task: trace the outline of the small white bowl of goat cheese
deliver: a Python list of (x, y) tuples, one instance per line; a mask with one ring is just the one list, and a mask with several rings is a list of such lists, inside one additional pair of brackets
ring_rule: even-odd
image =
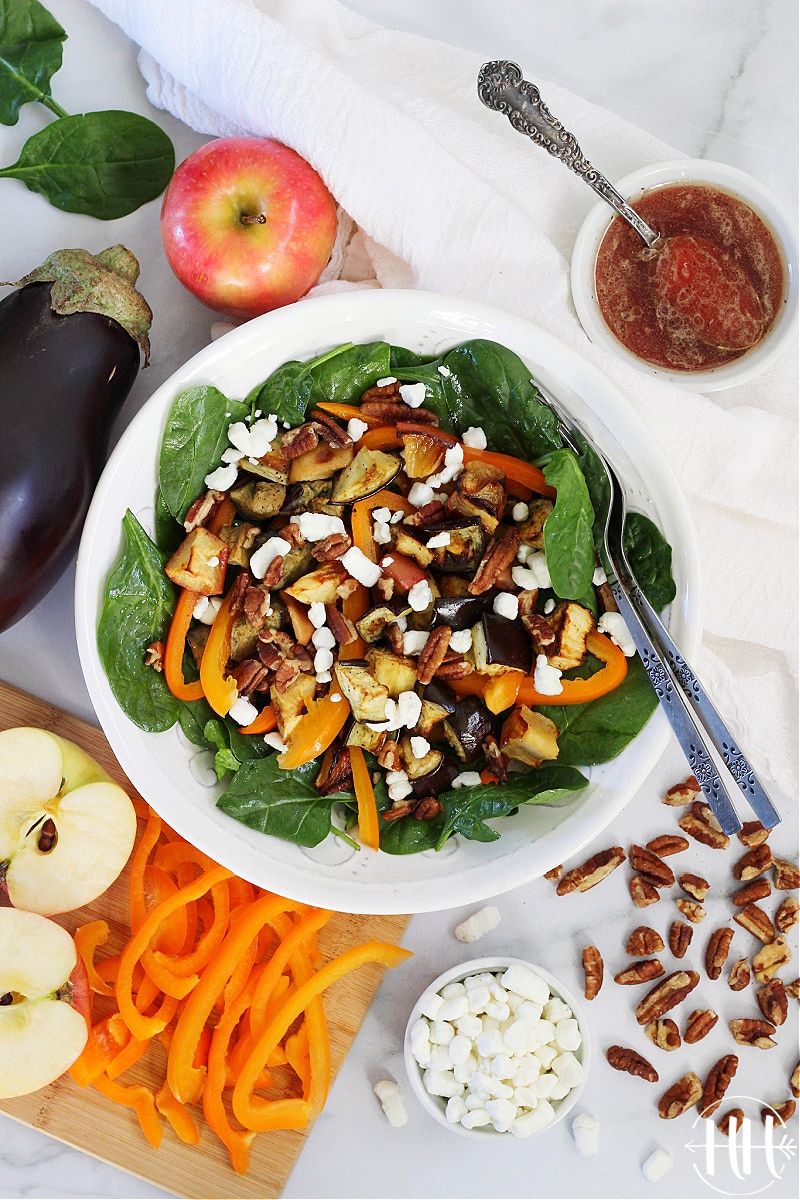
[(588, 1026), (575, 996), (545, 969), (517, 958), (484, 958), (467, 961), (443, 973), (425, 989), (410, 1014), (404, 1041), (405, 1063), (412, 1089), (426, 1111), (447, 1128), (462, 1135), (487, 1139), (508, 1136), (525, 1138), (552, 1126), (575, 1105), (583, 1088), (591, 1061)]

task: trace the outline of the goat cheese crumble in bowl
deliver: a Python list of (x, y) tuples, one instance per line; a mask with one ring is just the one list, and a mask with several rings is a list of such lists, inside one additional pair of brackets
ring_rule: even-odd
[(588, 1026), (575, 995), (544, 968), (513, 957), (488, 957), (467, 961), (443, 973), (426, 988), (410, 1014), (404, 1041), (405, 1065), (413, 1091), (427, 1113), (446, 1128), (463, 1136), (495, 1140), (499, 1137), (527, 1138), (561, 1120), (578, 1101), (588, 1074), (591, 1054)]

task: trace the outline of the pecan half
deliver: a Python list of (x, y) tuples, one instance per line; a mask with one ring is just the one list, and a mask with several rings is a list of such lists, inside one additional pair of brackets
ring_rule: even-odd
[(675, 854), (686, 850), (689, 846), (689, 841), (684, 837), (679, 835), (665, 834), (657, 837), (646, 843), (646, 848), (661, 858)]
[(613, 1044), (606, 1052), (606, 1059), (615, 1070), (623, 1071), (652, 1083), (658, 1082), (659, 1074), (649, 1061), (632, 1049)]
[(705, 1038), (718, 1021), (718, 1014), (710, 1009), (699, 1009), (693, 1011), (689, 1016), (684, 1034), (684, 1042), (694, 1044)]
[(641, 875), (656, 888), (670, 887), (675, 881), (675, 875), (671, 868), (654, 852), (636, 844), (631, 844), (629, 851), (629, 857), (631, 865), (635, 871)]
[(312, 549), (312, 556), (316, 561), (321, 563), (334, 561), (342, 558), (352, 545), (352, 541), (348, 533), (333, 533), (315, 544)]
[(284, 571), (283, 565), (285, 560), (283, 555), (277, 555), (268, 565), (262, 579), (263, 588), (270, 590), (278, 587), (283, 577)]
[(385, 771), (397, 771), (402, 769), (402, 762), (399, 744), (396, 740), (387, 739), (383, 744), (378, 753), (377, 758), (378, 763)]
[(762, 874), (771, 866), (773, 861), (771, 850), (767, 843), (762, 843), (749, 850), (733, 865), (732, 872), (736, 879), (746, 882), (756, 878)]
[(680, 921), (674, 921), (669, 929), (668, 939), (671, 952), (677, 958), (683, 958), (687, 951), (693, 936), (693, 929), (688, 925)]
[(691, 775), (684, 782), (670, 788), (662, 799), (662, 803), (672, 807), (688, 805), (700, 795), (700, 788), (695, 776)]
[(650, 1022), (645, 1028), (645, 1034), (657, 1047), (669, 1052), (677, 1049), (682, 1045), (681, 1037), (678, 1027), (674, 1020), (665, 1017)]
[(544, 878), (551, 880), (558, 880), (562, 877), (563, 871), (563, 864), (558, 864), (548, 871), (544, 873)]
[(649, 926), (638, 926), (629, 936), (626, 946), (626, 953), (632, 956), (643, 957), (659, 953), (666, 947), (660, 934)]
[(585, 979), (584, 995), (587, 1000), (593, 1000), (599, 992), (603, 982), (604, 966), (602, 957), (596, 946), (592, 945), (583, 948), (582, 961)]
[(683, 1114), (693, 1107), (701, 1098), (703, 1094), (703, 1084), (699, 1077), (693, 1072), (688, 1072), (673, 1084), (661, 1097), (658, 1103), (658, 1114), (663, 1119), (673, 1119)]
[(235, 679), (239, 696), (248, 696), (258, 689), (268, 674), (268, 669), (259, 659), (249, 658), (238, 663), (230, 672), (231, 676)]
[(749, 985), (751, 978), (751, 974), (749, 962), (746, 958), (739, 958), (732, 964), (728, 980), (729, 987), (734, 991), (740, 991)]
[(496, 779), (501, 783), (506, 784), (508, 777), (508, 761), (502, 751), (499, 743), (494, 733), (490, 733), (484, 740), (481, 747), (485, 756), (485, 769)]
[(720, 1119), (717, 1125), (718, 1130), (726, 1136), (730, 1136), (732, 1130), (738, 1132), (744, 1120), (744, 1111), (738, 1107), (734, 1107), (726, 1112)]
[(705, 958), (706, 973), (710, 979), (714, 980), (720, 977), (730, 949), (734, 931), (727, 925), (714, 931), (710, 938), (706, 949)]
[(757, 1002), (766, 1020), (777, 1026), (785, 1024), (788, 1014), (788, 1000), (783, 982), (778, 977), (773, 977), (761, 988), (756, 993)]
[(348, 645), (357, 640), (358, 634), (353, 622), (342, 613), (334, 603), (325, 604), (326, 623), (331, 632), (339, 645)]
[(353, 445), (353, 441), (346, 429), (342, 428), (332, 416), (320, 409), (314, 409), (310, 414), (313, 421), (318, 426), (318, 432), (325, 442), (333, 448), (343, 448)]
[(799, 1061), (790, 1078), (790, 1088), (794, 1097), (800, 1097), (800, 1063)]
[(780, 860), (776, 859), (773, 863), (774, 870), (773, 879), (775, 888), (779, 890), (797, 890), (800, 886), (800, 869), (794, 864), (785, 860)]
[(183, 522), (184, 529), (188, 532), (207, 523), (218, 508), (226, 493), (211, 489), (200, 496), (190, 505)]
[(694, 804), (692, 810), (681, 817), (678, 823), (685, 833), (695, 840), (715, 849), (726, 849), (730, 843), (730, 838), (721, 831), (716, 829), (706, 820), (700, 817), (694, 810)]
[(777, 1044), (772, 1036), (776, 1032), (776, 1028), (772, 1023), (752, 1018), (729, 1020), (729, 1027), (736, 1043), (763, 1049), (768, 1049), (773, 1047)]
[(800, 914), (800, 904), (796, 897), (790, 896), (784, 899), (779, 906), (775, 914), (774, 922), (779, 932), (784, 933), (788, 932), (798, 921)]
[(414, 808), (413, 815), (416, 820), (430, 820), (444, 809), (436, 796), (429, 796), (420, 799)]
[(775, 928), (768, 914), (755, 903), (748, 903), (738, 912), (734, 914), (733, 920), (743, 928), (765, 943), (771, 942), (775, 936)]
[(400, 422), (407, 422), (435, 426), (439, 422), (436, 414), (425, 408), (413, 408), (402, 401), (385, 400), (369, 400), (362, 403), (360, 407), (362, 415), (378, 418), (382, 422), (388, 424), (396, 424)]
[(622, 985), (632, 985), (644, 983), (660, 977), (664, 975), (664, 967), (658, 959), (647, 959), (633, 964), (619, 972), (614, 977), (615, 982)]
[(743, 824), (737, 835), (740, 841), (745, 845), (749, 847), (754, 847), (766, 841), (769, 835), (769, 831), (758, 821), (754, 820)]
[(682, 889), (696, 900), (702, 902), (705, 898), (708, 892), (710, 884), (703, 877), (690, 873), (684, 873), (679, 877), (678, 881)]
[(290, 430), (282, 434), (280, 441), (281, 452), (285, 458), (295, 459), (315, 448), (319, 441), (319, 428), (313, 422), (307, 422), (294, 429)]
[(738, 1057), (733, 1054), (726, 1054), (709, 1069), (703, 1089), (703, 1093), (698, 1105), (701, 1115), (707, 1118), (713, 1116), (717, 1110), (738, 1068)]
[(675, 902), (676, 906), (687, 919), (694, 924), (699, 924), (706, 917), (706, 911), (703, 906), (695, 901), (678, 898)]
[(144, 656), (144, 665), (152, 668), (159, 673), (163, 672), (165, 647), (165, 643), (157, 639), (146, 648)]
[(394, 401), (401, 404), (400, 389), (401, 385), (399, 380), (393, 377), (389, 377), (386, 382), (376, 383), (368, 388), (362, 393), (361, 400), (368, 402), (374, 400)]
[(776, 1115), (781, 1126), (786, 1124), (794, 1115), (797, 1107), (794, 1100), (788, 1099), (783, 1104), (779, 1105), (762, 1108), (761, 1113), (762, 1121), (766, 1126), (770, 1117), (774, 1123)]
[(383, 821), (395, 821), (412, 814), (418, 802), (415, 800), (410, 802), (404, 801), (395, 801), (391, 807), (380, 814)]
[(732, 903), (737, 907), (743, 907), (766, 897), (771, 894), (771, 886), (769, 880), (762, 876), (746, 884), (732, 896)]
[(452, 628), (446, 625), (440, 625), (431, 630), (417, 660), (416, 676), (421, 685), (429, 685), (443, 662), (449, 647), (449, 642), (452, 635)]
[(464, 678), (472, 673), (475, 668), (473, 663), (463, 655), (448, 654), (435, 673), (435, 677), (446, 681)]
[(792, 956), (791, 951), (783, 937), (779, 935), (775, 940), (762, 947), (752, 959), (753, 974), (758, 982), (765, 983), (770, 979), (785, 965), (790, 961)]
[(658, 889), (648, 880), (641, 876), (637, 875), (631, 878), (629, 882), (629, 891), (634, 904), (638, 908), (644, 908), (656, 902), (661, 898)]
[(785, 989), (788, 997), (789, 996), (796, 999), (800, 999), (800, 977), (785, 985)]
[(699, 982), (699, 974), (694, 971), (681, 971), (672, 972), (647, 993), (636, 1008), (636, 1020), (642, 1026), (664, 1015), (668, 1011), (683, 1001)]
[(520, 543), (520, 535), (517, 527), (500, 525), (491, 537), (474, 577), (468, 586), (469, 595), (479, 595), (489, 590), (503, 571), (514, 563)]
[(615, 846), (593, 855), (583, 863), (566, 872), (559, 881), (556, 890), (559, 896), (577, 891), (584, 892), (597, 885), (625, 861), (626, 857), (624, 849), (620, 846)]

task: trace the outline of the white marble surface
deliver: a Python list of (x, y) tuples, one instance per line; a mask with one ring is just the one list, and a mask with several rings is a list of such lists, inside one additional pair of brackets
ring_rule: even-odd
[[(388, 25), (521, 63), (527, 78), (553, 80), (624, 116), (691, 156), (721, 159), (761, 177), (793, 209), (797, 198), (797, 9), (792, 0), (677, 0), (662, 6), (623, 0), (351, 0), (352, 7)], [(414, 917), (405, 942), (416, 954), (402, 971), (388, 974), (284, 1193), (288, 1197), (613, 1197), (710, 1195), (712, 1183), (699, 1172), (690, 1117), (667, 1123), (656, 1116), (652, 1086), (609, 1070), (602, 1055), (612, 1041), (644, 1046), (627, 991), (609, 982), (588, 1009), (596, 1060), (580, 1107), (601, 1121), (601, 1149), (597, 1159), (580, 1158), (565, 1123), (529, 1142), (487, 1148), (428, 1124), (406, 1088), (410, 1121), (401, 1131), (389, 1128), (370, 1089), (377, 1078), (388, 1075), (404, 1082), (400, 1047), (405, 1018), (418, 991), (440, 970), (466, 956), (451, 932), (466, 909)], [(109, 225), (55, 211), (14, 181), (3, 181), (0, 276), (17, 279), (57, 247), (79, 245), (94, 251), (122, 239), (143, 263), (141, 286), (157, 314), (152, 368), (141, 375), (119, 421), (118, 435), (154, 388), (207, 341), (212, 316), (183, 292), (164, 265), (157, 225), (158, 202)], [(641, 914), (632, 912), (621, 870), (596, 892), (557, 900), (544, 879), (497, 899), (502, 924), (474, 948), (480, 953), (508, 951), (541, 962), (580, 992), (580, 951), (589, 940), (599, 945), (611, 974), (623, 966), (623, 939), (641, 916), (665, 933), (673, 914), (671, 900)], [(149, 112), (133, 45), (83, 0), (50, 0), (49, 6), (70, 35), (53, 93), (68, 111), (118, 107)], [(32, 614), (0, 637), (0, 677), (93, 720), (73, 640), (71, 569)], [(169, 1194), (0, 1116), (0, 1197), (142, 1197)], [(643, 841), (672, 828), (673, 813), (657, 803), (664, 790), (686, 774), (679, 750), (670, 748), (637, 798), (592, 849)], [(723, 985), (701, 979), (696, 1005), (717, 1007), (721, 1023), (705, 1042), (670, 1056), (652, 1052), (666, 1083), (693, 1066), (701, 1074), (732, 1046), (723, 1029), (727, 1018), (752, 1012)], [(796, 1015), (772, 1053), (743, 1050), (733, 1093), (779, 1103), (787, 1094), (786, 1079), (796, 1060)], [(728, 917), (730, 857), (699, 848), (688, 867), (713, 883), (708, 918), (695, 934), (694, 965), (699, 965), (709, 931)], [(13, 162), (26, 136), (45, 124), (46, 114), (29, 105), (16, 128), (0, 127), (0, 162)], [(796, 1195), (796, 1156), (780, 1180), (772, 1179), (759, 1159), (751, 1180), (772, 1197)], [(645, 1182), (639, 1166), (657, 1144), (670, 1150), (674, 1167), (658, 1185)], [(151, 114), (169, 131), (180, 160), (205, 139), (163, 114)], [(794, 855), (798, 829), (792, 814), (772, 840), (778, 853)], [(744, 1194), (735, 1181), (717, 1175), (715, 1184), (727, 1194)], [(733, 951), (750, 953), (749, 938), (737, 930)], [(775, 798), (786, 814), (796, 813), (795, 796)], [(602, 147), (593, 156), (602, 167)]]

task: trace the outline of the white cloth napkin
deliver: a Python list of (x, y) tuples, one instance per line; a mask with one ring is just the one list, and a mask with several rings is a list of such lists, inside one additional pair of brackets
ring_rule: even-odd
[[(356, 286), (415, 287), (478, 299), (520, 314), (543, 327), (591, 360), (628, 396), (657, 438), (691, 505), (703, 552), (706, 602), (703, 644), (695, 666), (758, 772), (790, 795), (796, 795), (797, 698), (796, 623), (796, 347), (748, 386), (704, 397), (649, 378), (589, 343), (577, 320), (569, 292), (569, 259), (574, 238), (595, 198), (568, 170), (513, 131), (504, 118), (485, 109), (475, 95), (480, 56), (417, 36), (387, 30), (331, 0), (91, 0), (142, 48), (139, 60), (151, 101), (205, 134), (273, 136), (292, 147), (316, 167), (343, 210), (335, 254), (315, 294)], [(537, 79), (548, 105), (611, 179), (679, 153), (630, 124), (556, 86)]]

